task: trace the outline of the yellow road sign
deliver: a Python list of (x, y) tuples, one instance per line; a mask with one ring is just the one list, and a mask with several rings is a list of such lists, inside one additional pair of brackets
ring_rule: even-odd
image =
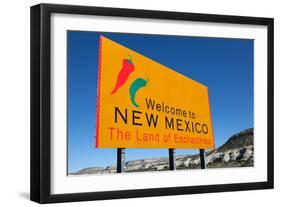
[(208, 92), (208, 87), (178, 73), (171, 69), (107, 38), (100, 36), (99, 63), (98, 84), (96, 139), (96, 147), (105, 148), (188, 148), (203, 149), (214, 148), (214, 138)]

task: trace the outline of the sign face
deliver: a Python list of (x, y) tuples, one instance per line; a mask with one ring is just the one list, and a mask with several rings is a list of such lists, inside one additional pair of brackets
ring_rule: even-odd
[(97, 108), (96, 143), (96, 147), (105, 148), (184, 148), (207, 149), (214, 148), (214, 139), (208, 93), (207, 87), (187, 77), (182, 75), (167, 67), (113, 41), (102, 36), (100, 37)]

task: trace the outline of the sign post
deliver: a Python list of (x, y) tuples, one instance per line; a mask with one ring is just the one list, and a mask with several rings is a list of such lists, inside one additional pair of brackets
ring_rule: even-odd
[(200, 159), (201, 169), (206, 169), (207, 168), (206, 164), (205, 149), (201, 149), (199, 150), (200, 152)]
[(174, 148), (170, 148), (169, 151), (169, 169), (172, 170), (176, 170), (176, 160), (175, 157), (176, 159), (175, 153), (175, 149)]
[(162, 148), (169, 149), (169, 164), (170, 170), (176, 170), (175, 149), (200, 149), (201, 168), (206, 169), (205, 154), (205, 149), (215, 149), (214, 137), (209, 99), (209, 94), (208, 87), (135, 51), (121, 45), (105, 37), (100, 36), (98, 74), (98, 86), (96, 128), (96, 142), (95, 146), (98, 148), (117, 148), (117, 173), (124, 172), (125, 162), (125, 148)]
[(125, 164), (125, 148), (117, 148), (117, 173), (122, 173), (124, 172)]

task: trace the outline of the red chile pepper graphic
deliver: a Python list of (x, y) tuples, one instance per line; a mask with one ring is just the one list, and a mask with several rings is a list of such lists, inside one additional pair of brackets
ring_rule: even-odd
[(123, 59), (123, 64), (121, 69), (118, 75), (118, 77), (114, 88), (111, 93), (112, 94), (114, 94), (120, 87), (124, 85), (127, 80), (129, 76), (134, 70), (134, 64), (133, 64), (131, 55), (127, 55), (129, 56), (129, 59)]

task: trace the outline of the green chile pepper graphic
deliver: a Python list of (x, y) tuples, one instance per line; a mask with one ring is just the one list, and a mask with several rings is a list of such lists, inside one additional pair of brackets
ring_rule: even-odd
[(135, 98), (137, 91), (141, 88), (146, 86), (148, 81), (149, 80), (145, 80), (141, 78), (137, 78), (131, 85), (129, 90), (130, 94), (130, 98), (133, 105), (137, 107), (138, 107), (140, 106), (136, 103)]

